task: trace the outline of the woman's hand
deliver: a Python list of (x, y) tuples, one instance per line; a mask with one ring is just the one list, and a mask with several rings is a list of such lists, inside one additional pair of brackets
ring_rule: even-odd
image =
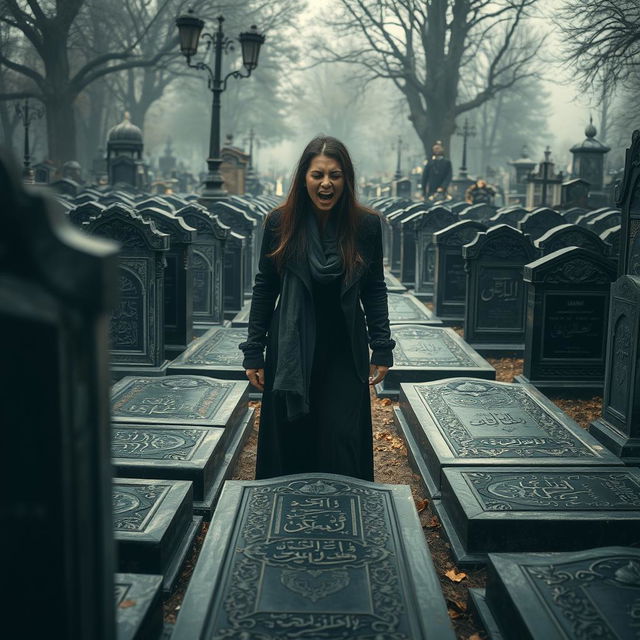
[(371, 364), (370, 367), (369, 385), (374, 385), (382, 381), (386, 375), (389, 370), (389, 366), (379, 365), (375, 365)]
[(251, 384), (262, 392), (264, 391), (264, 369), (260, 368), (261, 369), (246, 369), (245, 373)]

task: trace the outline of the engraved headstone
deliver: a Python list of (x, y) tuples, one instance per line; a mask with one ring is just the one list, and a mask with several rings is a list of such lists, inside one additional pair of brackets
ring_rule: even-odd
[(602, 416), (590, 424), (590, 432), (610, 450), (630, 464), (640, 464), (640, 277), (632, 276), (622, 276), (611, 287), (609, 327), (606, 355), (605, 381)]
[(605, 547), (585, 551), (566, 553), (515, 554), (490, 554), (486, 590), (470, 589), (472, 602), (485, 628), (493, 628), (506, 640), (519, 640), (526, 637), (535, 640), (595, 638), (605, 638), (613, 640), (634, 640), (638, 635), (637, 609), (640, 598), (640, 583), (638, 579), (638, 568), (640, 564), (640, 550), (624, 547)]
[(640, 276), (640, 130), (634, 130), (631, 145), (626, 151), (625, 169), (623, 178), (616, 192), (616, 204), (621, 209), (622, 219), (621, 242), (618, 269), (618, 275), (631, 275)]
[(389, 319), (391, 324), (408, 324), (441, 325), (441, 320), (434, 315), (423, 303), (410, 293), (388, 293), (388, 303)]
[(175, 212), (175, 207), (163, 197), (159, 196), (146, 197), (146, 196), (141, 199), (137, 199), (135, 206), (136, 210), (140, 212), (145, 209), (158, 209), (167, 213), (174, 214)]
[(192, 255), (192, 244), (197, 236), (196, 230), (188, 226), (183, 219), (165, 211), (155, 208), (145, 207), (138, 210), (140, 216), (153, 221), (157, 229), (170, 236), (170, 247), (166, 255), (166, 263), (164, 273), (164, 353), (167, 358), (172, 358), (184, 351), (193, 338), (193, 278), (191, 273)]
[(619, 262), (619, 258), (621, 239), (620, 237), (621, 233), (621, 226), (617, 226), (609, 229), (600, 234), (600, 238), (607, 244), (609, 245), (609, 256), (617, 262)]
[(241, 311), (245, 300), (244, 274), (245, 270), (246, 237), (231, 230), (225, 244), (224, 281), (224, 296), (223, 300), (224, 310), (224, 317), (228, 319), (232, 318)]
[(115, 613), (113, 603), (113, 575), (115, 568), (111, 524), (108, 403), (108, 316), (116, 301), (117, 244), (91, 238), (74, 227), (48, 196), (34, 191), (25, 192), (17, 165), (5, 156), (0, 154), (0, 326), (4, 367), (0, 392), (0, 418), (6, 455), (2, 467), (3, 496), (1, 500), (5, 620), (4, 637), (36, 638), (57, 637), (75, 639), (113, 640), (115, 636)]
[(515, 379), (529, 382), (546, 392), (566, 391), (577, 392), (588, 390), (601, 391), (603, 387), (609, 311), (609, 292), (611, 283), (615, 278), (615, 266), (612, 261), (581, 247), (568, 247), (554, 252), (525, 266), (523, 278), (527, 288), (527, 315), (523, 374)]
[(597, 234), (601, 233), (607, 229), (621, 224), (621, 216), (620, 211), (611, 211), (605, 212), (589, 220), (585, 226)]
[(572, 207), (561, 212), (565, 223), (571, 224), (575, 224), (578, 218), (587, 213), (587, 209), (579, 207)]
[(454, 636), (440, 587), (408, 486), (376, 484), (342, 476), (312, 473), (271, 480), (243, 482), (233, 481), (226, 484), (181, 607), (172, 638), (178, 640), (225, 638), (256, 638), (274, 640), (346, 638), (353, 640), (453, 640)]
[(164, 357), (164, 261), (169, 248), (169, 236), (157, 230), (154, 223), (144, 219), (134, 210), (123, 205), (115, 204), (105, 209), (101, 214), (85, 223), (84, 227), (90, 234), (118, 241), (121, 245), (119, 260), (119, 298), (118, 305), (112, 316), (110, 327), (112, 378), (118, 379), (126, 375), (164, 375), (168, 362)]
[(399, 249), (400, 255), (400, 267), (399, 280), (407, 287), (414, 288), (416, 276), (416, 235), (413, 223), (417, 218), (429, 209), (428, 203), (417, 203), (407, 208), (406, 215), (397, 224), (399, 229), (400, 245)]
[(252, 426), (254, 409), (250, 408), (241, 420), (225, 427), (176, 426), (117, 422), (112, 426), (112, 456), (116, 473), (122, 477), (190, 480), (193, 484), (193, 511), (209, 521), (224, 482), (229, 476)]
[(486, 231), (487, 227), (482, 223), (471, 220), (464, 220), (434, 233), (435, 252), (434, 305), (436, 315), (446, 324), (461, 326), (464, 322), (464, 315), (467, 279), (462, 251), (463, 246), (473, 241), (479, 232)]
[(458, 217), (445, 206), (436, 206), (419, 216), (413, 223), (416, 236), (416, 254), (415, 287), (414, 293), (420, 300), (429, 300), (433, 299), (435, 269), (435, 249), (434, 234), (438, 231), (447, 227), (458, 221)]
[(117, 640), (155, 640), (160, 638), (163, 630), (162, 576), (125, 573), (117, 573), (115, 577), (115, 598), (117, 625)]
[(467, 207), (460, 213), (459, 220), (472, 220), (484, 223), (486, 223), (497, 213), (497, 207), (487, 203), (478, 203)]
[(224, 258), (225, 246), (230, 230), (200, 205), (192, 203), (179, 210), (176, 215), (182, 218), (188, 226), (197, 230), (197, 236), (192, 246), (193, 250), (192, 272), (193, 276), (193, 313), (194, 331), (203, 331), (223, 323), (224, 319), (223, 293), (224, 285)]
[(399, 409), (394, 410), (395, 420), (431, 496), (436, 498), (440, 491), (442, 469), (446, 467), (483, 466), (490, 464), (497, 467), (518, 465), (523, 467), (541, 465), (590, 466), (622, 464), (619, 460), (531, 385), (525, 383), (513, 384), (464, 378), (455, 378), (444, 381), (418, 384), (410, 383), (401, 384)]
[(75, 224), (79, 226), (88, 221), (93, 217), (100, 216), (105, 209), (105, 205), (104, 205), (92, 200), (82, 204), (78, 204), (68, 211), (69, 219)]
[(192, 516), (192, 484), (186, 481), (122, 478), (114, 478), (113, 491), (113, 511), (114, 533), (117, 547), (118, 567), (120, 572), (163, 575), (163, 590), (168, 593), (173, 589), (183, 563), (202, 520), (199, 516)]
[(397, 276), (401, 276), (401, 258), (402, 228), (401, 224), (403, 220), (417, 211), (426, 209), (424, 203), (411, 203), (405, 200), (399, 200), (392, 209), (386, 212), (385, 218), (389, 224), (389, 251), (385, 253), (389, 261), (389, 268), (392, 273)]
[(575, 224), (563, 224), (548, 231), (538, 238), (534, 243), (544, 256), (567, 247), (582, 247), (603, 256), (610, 255), (611, 247), (608, 243), (604, 242), (600, 236), (589, 229)]
[(403, 293), (407, 291), (407, 288), (403, 285), (401, 281), (388, 271), (385, 271), (384, 278), (385, 276), (385, 283), (387, 287), (387, 291), (391, 293)]
[(553, 209), (545, 208), (537, 209), (523, 217), (518, 224), (518, 229), (527, 234), (535, 241), (549, 230), (566, 223), (562, 215)]
[(498, 210), (487, 222), (487, 226), (496, 226), (500, 224), (506, 224), (515, 228), (518, 228), (518, 224), (529, 212), (528, 210), (520, 207), (511, 207), (504, 210)]
[(524, 468), (519, 467), (498, 468), (488, 467), (443, 469), (441, 501), (433, 501), (458, 564), (485, 562), (487, 553), (507, 552), (575, 551), (612, 544), (636, 545), (640, 538), (640, 473), (638, 469), (621, 467), (585, 468), (576, 467)]
[(527, 235), (507, 225), (499, 225), (477, 235), (471, 243), (462, 247), (467, 277), (464, 329), (465, 340), (477, 351), (483, 355), (494, 355), (521, 354), (524, 349), (525, 317), (526, 299), (522, 275), (524, 266), (538, 256), (538, 252)]
[(382, 382), (376, 385), (377, 396), (397, 399), (401, 382), (425, 382), (460, 376), (491, 380), (495, 380), (495, 369), (469, 346), (453, 329), (441, 327), (418, 325), (391, 325), (392, 338), (397, 342), (394, 351), (394, 364)]
[(163, 378), (141, 377), (126, 377), (112, 387), (111, 408), (112, 421), (134, 423), (160, 425), (195, 425), (226, 428), (238, 424), (247, 412), (247, 401), (248, 383), (230, 380), (219, 380), (208, 377), (187, 375), (169, 375)]

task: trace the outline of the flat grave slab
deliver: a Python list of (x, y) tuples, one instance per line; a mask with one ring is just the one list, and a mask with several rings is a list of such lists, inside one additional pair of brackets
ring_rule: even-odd
[(638, 603), (640, 599), (640, 582), (638, 575), (640, 564), (640, 550), (616, 546), (569, 553), (512, 554), (489, 554), (487, 591), (470, 589), (471, 602), (486, 629), (497, 630), (489, 637), (516, 640), (527, 638), (534, 640), (557, 640), (597, 638), (635, 640), (638, 636)]
[(438, 382), (422, 383), (401, 383), (400, 388), (400, 407), (394, 410), (396, 425), (406, 441), (409, 454), (422, 476), (430, 496), (435, 499), (440, 496), (442, 469), (446, 467), (471, 467), (541, 466), (558, 465), (592, 467), (622, 464), (621, 460), (612, 454), (531, 385), (525, 383), (513, 384), (466, 378), (454, 378)]
[(387, 287), (387, 291), (390, 293), (403, 293), (407, 291), (407, 287), (403, 285), (399, 278), (398, 278), (389, 272), (385, 270), (385, 283)]
[(120, 573), (115, 575), (114, 581), (117, 630), (117, 640), (150, 640), (159, 638), (163, 630), (162, 581), (162, 576), (139, 574)]
[(184, 352), (170, 363), (167, 371), (168, 375), (185, 374), (203, 375), (223, 379), (246, 380), (245, 370), (242, 366), (243, 354), (237, 345), (246, 340), (247, 328), (221, 327), (214, 327), (192, 342)]
[(116, 474), (122, 477), (186, 480), (193, 482), (193, 511), (207, 520), (211, 518), (224, 481), (229, 477), (234, 464), (251, 430), (255, 411), (251, 407), (239, 423), (227, 428), (191, 426), (180, 426), (116, 423), (112, 424), (112, 459)]
[(202, 518), (192, 516), (193, 492), (191, 482), (185, 481), (121, 478), (114, 478), (113, 493), (114, 531), (117, 548), (118, 568), (124, 572), (163, 575), (163, 591), (171, 592), (179, 573), (180, 568), (192, 543)]
[(245, 302), (241, 310), (230, 322), (230, 326), (234, 328), (238, 328), (247, 327), (249, 322), (249, 317), (251, 306), (251, 298)]
[(466, 343), (453, 329), (435, 326), (413, 325), (391, 325), (392, 338), (396, 340), (394, 351), (394, 366), (390, 369), (382, 383), (376, 384), (376, 393), (378, 397), (388, 397), (397, 399), (401, 382), (425, 382), (460, 376), (495, 380), (495, 369)]
[(413, 295), (409, 293), (388, 293), (388, 301), (389, 319), (391, 324), (411, 324), (434, 325), (442, 325), (441, 320), (417, 298)]
[(212, 427), (232, 427), (240, 422), (246, 414), (248, 401), (248, 382), (214, 379), (204, 376), (176, 375), (163, 378), (143, 377), (125, 377), (112, 387), (111, 408), (112, 421), (117, 423), (124, 422), (160, 425), (198, 425)]
[(443, 468), (441, 500), (433, 502), (459, 565), (486, 562), (487, 554), (493, 552), (515, 552), (574, 551), (611, 544), (636, 546), (640, 541), (640, 469), (624, 467), (587, 468), (544, 467), (468, 468)]
[(439, 584), (408, 486), (376, 484), (336, 475), (312, 473), (259, 481), (226, 483), (184, 599), (172, 639), (254, 638), (262, 640), (282, 640), (331, 638), (409, 640), (453, 640), (454, 636)]

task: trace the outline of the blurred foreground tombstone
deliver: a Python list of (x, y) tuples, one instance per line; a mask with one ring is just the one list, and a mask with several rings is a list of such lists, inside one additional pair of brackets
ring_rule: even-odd
[(3, 545), (4, 604), (21, 638), (46, 638), (52, 634), (67, 640), (112, 640), (115, 636), (114, 587), (114, 549), (111, 509), (110, 433), (108, 415), (108, 315), (114, 303), (117, 262), (117, 244), (92, 238), (77, 230), (47, 197), (24, 191), (15, 165), (0, 153), (0, 331), (4, 369), (0, 393), (0, 415), (6, 455), (2, 467), (1, 521)]

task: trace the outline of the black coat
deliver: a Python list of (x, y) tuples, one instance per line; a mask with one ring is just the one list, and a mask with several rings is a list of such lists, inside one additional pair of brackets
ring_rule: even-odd
[[(371, 364), (393, 366), (392, 350), (395, 344), (390, 335), (386, 284), (384, 279), (381, 219), (377, 214), (362, 213), (355, 243), (365, 265), (359, 265), (349, 283), (341, 282), (341, 304), (351, 345), (351, 351), (360, 381), (367, 382), (369, 374), (369, 344), (372, 351)], [(265, 364), (263, 350), (270, 339), (270, 365), (275, 365), (274, 357), (277, 352), (279, 305), (274, 309), (282, 284), (282, 279), (276, 269), (273, 259), (266, 256), (276, 248), (278, 240), (276, 229), (281, 212), (275, 210), (267, 218), (262, 242), (258, 273), (255, 278), (249, 321), (247, 341), (239, 345), (245, 354), (243, 368), (263, 368)], [(312, 287), (308, 268), (300, 261), (290, 261), (285, 266), (301, 278), (311, 295)]]
[(423, 194), (430, 195), (434, 193), (440, 188), (446, 190), (451, 182), (452, 176), (452, 166), (450, 161), (442, 156), (434, 156), (425, 164), (422, 175), (421, 184)]

